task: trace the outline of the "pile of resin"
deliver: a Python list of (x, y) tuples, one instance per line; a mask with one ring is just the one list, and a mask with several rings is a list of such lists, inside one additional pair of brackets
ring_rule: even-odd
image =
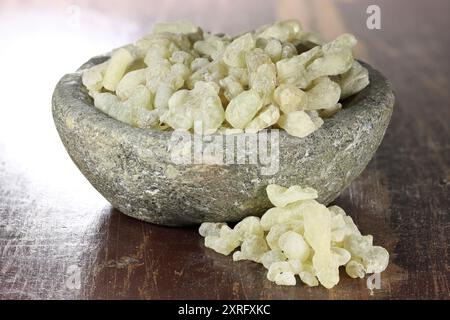
[(301, 281), (310, 286), (316, 286), (320, 284), (327, 288), (333, 288), (339, 281), (339, 267), (344, 266), (347, 274), (353, 278), (362, 278), (368, 273), (380, 273), (386, 269), (389, 261), (389, 253), (382, 247), (373, 245), (373, 239), (371, 235), (362, 236), (350, 216), (346, 215), (343, 209), (337, 206), (326, 207), (316, 201), (317, 193), (315, 189), (296, 186), (288, 188), (276, 185), (268, 185), (267, 192), (269, 199), (275, 207), (270, 209), (260, 218), (252, 216), (245, 218), (232, 229), (225, 223), (212, 223), (208, 222), (201, 224), (199, 232), (205, 239), (205, 246), (225, 255), (229, 255), (233, 250), (233, 261), (248, 260), (263, 264), (268, 271), (267, 278), (279, 285), (296, 285), (296, 274)]
[(174, 129), (191, 131), (203, 134), (253, 132), (272, 127), (285, 129), (292, 136), (305, 137), (318, 129), (323, 123), (322, 118), (331, 116), (342, 108), (339, 101), (362, 90), (369, 84), (368, 71), (353, 58), (352, 49), (357, 41), (353, 35), (345, 34), (328, 43), (324, 43), (317, 35), (303, 31), (298, 21), (288, 20), (269, 25), (233, 38), (223, 34), (211, 34), (188, 22), (161, 23), (156, 25), (153, 31), (136, 42), (113, 51), (110, 59), (83, 72), (83, 83), (93, 98), (96, 107), (112, 117), (136, 127), (158, 130)]

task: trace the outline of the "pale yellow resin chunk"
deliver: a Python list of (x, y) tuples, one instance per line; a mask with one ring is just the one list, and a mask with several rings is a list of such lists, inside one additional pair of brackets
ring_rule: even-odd
[(112, 53), (111, 59), (107, 66), (103, 80), (103, 87), (111, 91), (115, 91), (118, 84), (125, 74), (128, 68), (134, 60), (134, 56), (129, 50), (122, 48)]

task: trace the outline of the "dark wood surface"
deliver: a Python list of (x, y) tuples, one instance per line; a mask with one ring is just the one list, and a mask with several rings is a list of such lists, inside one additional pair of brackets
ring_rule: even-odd
[[(450, 71), (449, 0), (329, 1), (216, 1), (76, 1), (72, 2), (40, 1), (0, 1), (0, 88), (2, 105), (0, 113), (0, 299), (67, 299), (71, 298), (90, 299), (195, 299), (200, 298), (217, 299), (413, 299), (450, 299), (449, 261), (450, 111), (449, 75)], [(51, 119), (50, 100), (53, 87), (60, 76), (74, 69), (91, 56), (132, 40), (148, 31), (156, 20), (188, 18), (210, 30), (237, 33), (277, 19), (299, 17), (306, 28), (322, 32), (329, 38), (345, 31), (353, 32), (360, 40), (357, 56), (377, 66), (391, 81), (396, 91), (397, 101), (391, 124), (376, 155), (364, 172), (335, 202), (351, 214), (363, 232), (373, 234), (376, 243), (385, 246), (391, 254), (391, 263), (381, 277), (381, 288), (371, 295), (364, 280), (353, 280), (342, 274), (341, 282), (335, 289), (309, 288), (299, 284), (295, 287), (278, 287), (266, 280), (264, 267), (250, 262), (234, 262), (205, 248), (195, 229), (159, 227), (132, 219), (111, 208), (78, 171), (62, 147)], [(366, 25), (366, 7), (373, 2), (381, 7), (382, 30), (367, 30)], [(74, 271), (80, 270), (80, 288), (70, 284)]]

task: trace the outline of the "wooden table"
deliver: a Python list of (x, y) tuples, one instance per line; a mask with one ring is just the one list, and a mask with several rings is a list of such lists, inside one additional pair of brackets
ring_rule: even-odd
[[(385, 299), (448, 299), (450, 290), (449, 263), (450, 110), (449, 77), (450, 71), (449, 2), (444, 0), (338, 1), (300, 1), (296, 0), (215, 2), (203, 0), (165, 1), (80, 1), (67, 2), (46, 1), (32, 2), (7, 1), (0, 4), (0, 88), (2, 104), (0, 120), (0, 299), (176, 299)], [(385, 246), (391, 254), (391, 263), (381, 278), (381, 288), (370, 294), (365, 280), (353, 280), (344, 275), (336, 289), (276, 286), (265, 279), (265, 270), (259, 265), (249, 262), (235, 262), (204, 248), (196, 229), (166, 228), (137, 221), (114, 210), (90, 185), (75, 167), (62, 147), (51, 119), (50, 100), (53, 87), (60, 76), (74, 69), (89, 57), (134, 39), (148, 31), (156, 20), (187, 18), (211, 30), (237, 33), (277, 19), (299, 17), (306, 28), (322, 32), (329, 38), (346, 31), (354, 33), (360, 40), (357, 55), (379, 68), (392, 82), (396, 92), (397, 102), (391, 124), (375, 157), (364, 172), (335, 202), (351, 213), (363, 233), (372, 233), (376, 243)], [(381, 30), (368, 30), (366, 8), (373, 3), (381, 7)]]

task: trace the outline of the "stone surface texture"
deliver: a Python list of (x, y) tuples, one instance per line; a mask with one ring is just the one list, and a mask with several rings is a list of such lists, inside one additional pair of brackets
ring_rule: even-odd
[(90, 182), (113, 206), (129, 216), (153, 223), (171, 226), (191, 225), (207, 221), (237, 221), (249, 215), (261, 215), (271, 206), (265, 193), (266, 186), (271, 183), (288, 186), (293, 185), (311, 186), (319, 191), (319, 202), (329, 205), (364, 169), (380, 144), (390, 120), (394, 104), (394, 95), (390, 85), (382, 75), (367, 64), (362, 64), (369, 70), (370, 85), (362, 91), (343, 102), (344, 109), (325, 121), (321, 128), (305, 138), (293, 137), (280, 129), (279, 134), (279, 171), (273, 175), (263, 175), (258, 165), (244, 164), (222, 165), (196, 164), (180, 165), (172, 162), (168, 148), (172, 131), (160, 132), (135, 128), (111, 118), (94, 107), (93, 102), (81, 82), (81, 70), (102, 62), (108, 56), (99, 56), (91, 59), (76, 72), (64, 76), (56, 86), (52, 101), (54, 122), (64, 145), (75, 164)]

